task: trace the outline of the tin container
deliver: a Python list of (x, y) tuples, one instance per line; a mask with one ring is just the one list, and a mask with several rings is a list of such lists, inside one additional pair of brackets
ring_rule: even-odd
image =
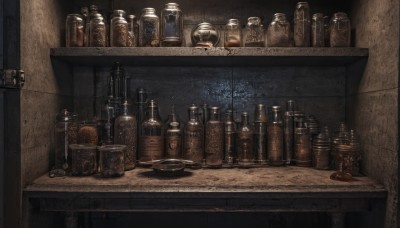
[(107, 145), (103, 146), (97, 147), (100, 153), (100, 171), (103, 177), (118, 177), (124, 175), (125, 169), (124, 165), (124, 161), (126, 146), (124, 145)]
[(220, 112), (218, 107), (209, 107), (210, 119), (206, 122), (205, 130), (205, 134), (206, 138), (205, 143), (205, 158), (206, 166), (210, 168), (218, 168), (222, 167), (223, 160), (224, 156), (223, 157), (224, 147), (224, 124), (220, 120)]
[(96, 163), (97, 154), (96, 145), (90, 144), (71, 144), (69, 147), (71, 154), (71, 174), (74, 176), (87, 176), (96, 173), (97, 169), (97, 161)]

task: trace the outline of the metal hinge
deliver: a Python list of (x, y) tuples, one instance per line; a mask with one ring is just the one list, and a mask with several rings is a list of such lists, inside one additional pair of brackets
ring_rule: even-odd
[(22, 88), (25, 82), (25, 77), (24, 72), (23, 70), (9, 69), (1, 69), (0, 72), (0, 87), (13, 88)]

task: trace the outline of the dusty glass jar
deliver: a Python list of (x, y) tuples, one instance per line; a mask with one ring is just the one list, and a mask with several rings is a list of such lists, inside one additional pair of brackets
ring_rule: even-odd
[(310, 45), (310, 10), (308, 2), (298, 2), (294, 13), (294, 42), (296, 47), (309, 47)]
[(107, 145), (98, 147), (100, 154), (100, 159), (99, 163), (100, 167), (100, 173), (101, 173), (103, 177), (118, 177), (124, 175), (125, 170), (124, 165), (124, 161), (126, 146), (124, 145)]
[(159, 47), (160, 45), (160, 20), (158, 16), (156, 15), (155, 10), (154, 8), (145, 8), (142, 10), (142, 14), (140, 18), (139, 27), (139, 46), (144, 47)]
[(269, 24), (267, 32), (267, 46), (270, 47), (288, 47), (291, 45), (290, 38), (290, 24), (287, 20), (285, 14), (281, 13), (275, 13), (272, 22)]
[(249, 17), (245, 28), (244, 35), (244, 46), (247, 47), (263, 47), (264, 45), (264, 30), (263, 26), (259, 17)]
[(217, 45), (219, 41), (219, 32), (216, 27), (214, 27), (211, 23), (205, 22), (199, 24), (194, 28), (191, 33), (191, 39), (193, 46), (198, 47), (213, 47)]
[(284, 135), (283, 124), (281, 112), (281, 107), (279, 106), (272, 106), (271, 109), (270, 120), (268, 123), (267, 132), (268, 138), (267, 142), (268, 148), (268, 161), (269, 165), (277, 166), (284, 165), (283, 154), (284, 156), (284, 143), (283, 139)]
[(322, 13), (314, 13), (312, 17), (312, 24), (311, 28), (312, 32), (311, 33), (312, 47), (324, 47), (325, 45), (325, 34), (324, 21), (324, 17)]
[(241, 39), (242, 35), (241, 32), (241, 27), (238, 19), (229, 19), (225, 27), (224, 42), (224, 47), (240, 47), (241, 45)]
[(218, 107), (209, 107), (210, 119), (206, 122), (205, 133), (206, 138), (205, 143), (205, 156), (206, 166), (212, 168), (218, 168), (222, 167), (223, 160), (224, 144), (224, 125), (222, 121), (220, 121), (220, 112)]
[(200, 164), (203, 162), (204, 152), (204, 126), (198, 117), (198, 107), (193, 104), (188, 108), (189, 120), (185, 125), (184, 134), (184, 152), (183, 150), (184, 155), (184, 159), (193, 161), (194, 162)]
[(139, 26), (135, 15), (128, 15), (128, 35), (127, 46), (130, 47), (136, 47), (138, 46)]
[(241, 122), (237, 132), (237, 159), (239, 167), (244, 167), (242, 168), (250, 167), (255, 164), (254, 163), (254, 159), (255, 159), (253, 148), (253, 130), (250, 124), (249, 123), (249, 117), (247, 112), (242, 112), (241, 117)]
[(66, 47), (83, 47), (84, 45), (84, 21), (81, 15), (79, 14), (68, 14), (66, 20)]
[(97, 154), (96, 145), (90, 144), (72, 144), (68, 147), (70, 148), (71, 156), (71, 174), (74, 176), (85, 176), (94, 174), (97, 170), (97, 161), (96, 163)]
[(106, 29), (106, 25), (105, 25), (103, 17), (102, 18), (101, 14), (94, 14), (92, 19), (90, 21), (90, 47), (105, 47), (106, 45), (106, 36), (107, 38)]
[(111, 19), (110, 38), (110, 46), (113, 47), (126, 47), (128, 43), (128, 24), (125, 18), (125, 11), (121, 10), (114, 10), (113, 13), (113, 18)]
[(330, 22), (330, 47), (350, 47), (351, 37), (351, 27), (350, 20), (347, 15), (348, 14), (341, 12), (337, 12), (339, 13), (335, 13)]
[(183, 34), (183, 19), (182, 12), (179, 7), (178, 3), (167, 3), (161, 13), (161, 46), (166, 47), (178, 47), (182, 46)]

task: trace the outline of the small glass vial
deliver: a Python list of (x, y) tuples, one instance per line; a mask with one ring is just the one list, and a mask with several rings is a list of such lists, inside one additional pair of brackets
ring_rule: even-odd
[(155, 13), (155, 9), (153, 8), (145, 8), (142, 10), (142, 14), (140, 19), (139, 30), (139, 46), (144, 47), (159, 47), (160, 45), (160, 22), (159, 18)]
[(98, 143), (98, 137), (97, 124), (93, 122), (94, 123), (88, 122), (82, 122), (79, 127), (77, 141), (78, 144), (90, 144), (97, 145)]
[(310, 10), (308, 2), (298, 2), (294, 13), (294, 38), (295, 46), (298, 47), (309, 47), (310, 45)]
[(347, 15), (348, 14), (341, 12), (337, 12), (339, 13), (335, 13), (330, 22), (330, 47), (350, 47), (351, 37), (351, 27), (350, 20)]
[(306, 125), (304, 121), (304, 120), (301, 119), (296, 122), (295, 133), (295, 156), (296, 164), (297, 166), (306, 167), (311, 167), (312, 165), (311, 143), (309, 130)]
[(244, 46), (247, 47), (263, 47), (264, 45), (264, 31), (263, 26), (259, 17), (249, 17), (245, 28), (244, 37)]
[(268, 123), (267, 131), (268, 137), (268, 161), (269, 165), (275, 166), (279, 166), (284, 165), (283, 155), (284, 153), (284, 145), (283, 138), (284, 134), (283, 129), (283, 125), (281, 111), (281, 107), (279, 106), (272, 106), (271, 109), (270, 120)]
[(204, 155), (204, 126), (198, 118), (198, 107), (192, 103), (188, 110), (189, 115), (189, 119), (185, 126), (184, 139), (184, 159), (192, 161), (199, 164), (202, 164)]
[(182, 134), (181, 125), (179, 121), (178, 116), (175, 112), (175, 107), (173, 104), (171, 112), (168, 116), (168, 120), (166, 124), (165, 143), (165, 157), (168, 159), (181, 159), (182, 157)]
[(312, 47), (324, 47), (325, 45), (325, 36), (324, 21), (324, 17), (322, 13), (314, 13), (312, 17), (312, 26), (311, 28), (312, 32), (311, 36), (312, 42)]
[(139, 162), (143, 163), (150, 162), (161, 159), (163, 158), (164, 150), (164, 146), (163, 125), (160, 119), (158, 105), (155, 100), (150, 100), (146, 108), (146, 118), (141, 125), (140, 143), (139, 158)]
[(127, 46), (130, 47), (136, 47), (138, 46), (139, 26), (135, 15), (128, 15), (128, 35)]
[(72, 144), (68, 147), (70, 148), (71, 156), (71, 174), (74, 176), (87, 176), (96, 173), (97, 169), (97, 164), (96, 160), (97, 156), (97, 152), (96, 145), (90, 144)]
[(245, 168), (253, 166), (255, 157), (254, 158), (253, 143), (253, 131), (249, 123), (249, 117), (247, 112), (242, 112), (241, 115), (241, 122), (237, 132), (237, 158), (239, 167)]
[(110, 38), (110, 46), (113, 47), (126, 47), (128, 42), (128, 24), (125, 18), (125, 11), (121, 10), (114, 10), (113, 13), (113, 18), (111, 19)]
[(235, 156), (236, 138), (236, 123), (234, 122), (233, 115), (233, 111), (231, 110), (227, 110), (225, 114), (224, 129), (224, 159), (225, 163), (228, 167), (232, 167), (234, 163)]
[(101, 14), (95, 14), (91, 20), (90, 23), (90, 47), (105, 47), (106, 45), (106, 25), (105, 25), (103, 17), (102, 18)]
[(114, 144), (126, 145), (125, 156), (124, 160), (125, 166), (125, 170), (131, 170), (136, 167), (137, 139), (137, 125), (136, 116), (129, 114), (129, 105), (126, 100), (122, 105), (122, 114), (115, 119), (114, 126)]
[(266, 164), (267, 162), (267, 116), (266, 112), (265, 105), (261, 104), (257, 104), (255, 108), (255, 112), (254, 127), (254, 147), (255, 153), (256, 159), (255, 157), (255, 162), (261, 164)]
[(166, 3), (165, 7), (161, 13), (161, 46), (166, 47), (178, 47), (182, 46), (183, 34), (183, 19), (182, 12), (179, 7), (178, 3)]
[(76, 121), (76, 116), (72, 115), (67, 109), (63, 109), (56, 117), (55, 132), (55, 169), (62, 169), (66, 170), (70, 168), (71, 164), (70, 165), (71, 160), (68, 148), (72, 144), (77, 144), (78, 125)]
[(290, 40), (290, 24), (287, 20), (285, 14), (281, 13), (275, 13), (272, 22), (269, 24), (267, 32), (267, 46), (270, 47), (288, 47), (291, 45)]
[(113, 138), (114, 134), (114, 126), (115, 114), (115, 110), (113, 106), (112, 105), (110, 100), (107, 100), (103, 108), (102, 117), (103, 122), (102, 126), (101, 135), (101, 143), (102, 145), (106, 145), (113, 144), (114, 140)]
[(124, 161), (126, 146), (124, 145), (107, 145), (98, 147), (100, 154), (100, 171), (103, 177), (118, 177), (124, 175), (125, 169), (124, 165)]
[(66, 20), (66, 47), (83, 47), (84, 45), (84, 22), (82, 16), (79, 14), (68, 14)]
[(241, 45), (241, 27), (238, 19), (229, 19), (225, 27), (224, 43), (224, 47), (240, 47)]
[(218, 168), (222, 167), (223, 160), (224, 144), (224, 127), (223, 122), (220, 121), (220, 112), (218, 107), (209, 107), (210, 119), (206, 122), (205, 131), (205, 137), (206, 135), (205, 144), (205, 156), (206, 166), (210, 168)]

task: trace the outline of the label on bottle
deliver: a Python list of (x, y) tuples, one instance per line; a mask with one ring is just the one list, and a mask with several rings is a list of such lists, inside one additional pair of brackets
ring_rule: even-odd
[(268, 125), (268, 154), (269, 162), (282, 162), (283, 158), (283, 130), (281, 126), (272, 124), (274, 125)]
[(200, 129), (193, 129), (187, 128), (185, 132), (184, 149), (185, 147), (184, 154), (184, 158), (188, 160), (193, 160), (191, 161), (196, 162), (201, 163), (202, 162), (204, 150), (203, 149), (203, 131)]
[(208, 124), (207, 122), (206, 135), (206, 143), (205, 147), (206, 163), (209, 165), (218, 165), (222, 164), (223, 157), (224, 143), (223, 139), (224, 137), (224, 132), (223, 123), (221, 122), (214, 122), (216, 123), (209, 122)]
[(161, 136), (141, 136), (140, 139), (140, 145), (139, 158), (140, 162), (147, 162), (149, 161), (162, 159), (163, 153), (163, 137)]
[(165, 147), (166, 153), (166, 157), (169, 158), (180, 158), (181, 154), (180, 155), (181, 149), (181, 139), (180, 135), (170, 135), (166, 137), (166, 149)]

